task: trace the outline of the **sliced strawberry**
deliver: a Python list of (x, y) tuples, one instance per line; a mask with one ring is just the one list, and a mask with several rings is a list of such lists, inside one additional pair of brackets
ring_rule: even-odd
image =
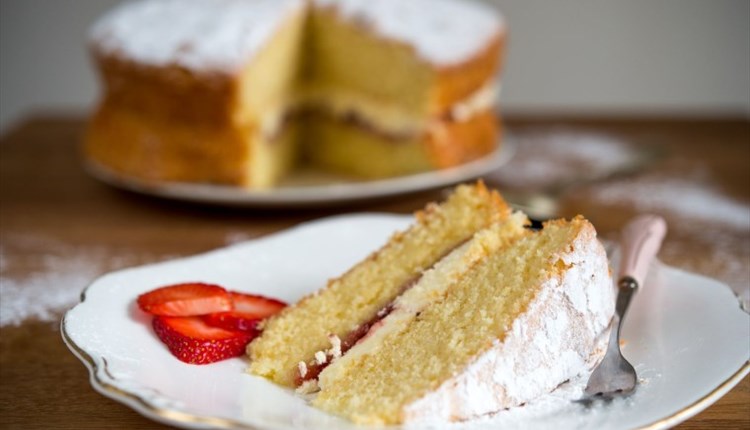
[(230, 292), (234, 306), (234, 311), (213, 313), (205, 316), (204, 319), (210, 325), (231, 330), (239, 330), (254, 334), (258, 332), (258, 323), (264, 319), (278, 312), (286, 306), (286, 303), (278, 300), (261, 296), (234, 292)]
[(247, 344), (253, 339), (254, 335), (242, 332), (227, 330), (207, 325), (200, 317), (175, 317), (155, 316), (153, 320), (154, 331), (175, 357), (184, 362), (192, 364), (206, 364), (243, 355)]
[(265, 318), (278, 312), (287, 306), (285, 302), (275, 299), (258, 295), (235, 292), (230, 292), (231, 297), (234, 305), (234, 311), (256, 316), (254, 318)]
[(165, 316), (195, 316), (218, 312), (228, 311), (233, 308), (232, 299), (228, 291), (220, 286), (202, 283), (184, 283), (159, 288), (139, 296), (137, 302), (140, 308), (147, 313)]
[(203, 316), (204, 321), (209, 325), (215, 327), (230, 330), (236, 330), (255, 335), (260, 332), (258, 325), (263, 319), (257, 318), (248, 318), (247, 315), (240, 312), (230, 311), (222, 312), (214, 313)]

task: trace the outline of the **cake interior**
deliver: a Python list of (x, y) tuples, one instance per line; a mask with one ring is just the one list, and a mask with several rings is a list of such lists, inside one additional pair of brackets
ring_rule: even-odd
[[(516, 318), (526, 310), (545, 280), (561, 275), (566, 267), (563, 261), (552, 257), (565, 252), (580, 233), (585, 221), (578, 219), (571, 222), (554, 222), (546, 224), (543, 230), (514, 236), (507, 245), (492, 253), (442, 291), (439, 297), (432, 297), (433, 306), (424, 307), (417, 312), (402, 314), (396, 327), (369, 343), (369, 339), (352, 349), (350, 357), (345, 356), (322, 373), (320, 377), (322, 389), (313, 402), (317, 407), (349, 418), (356, 422), (371, 424), (393, 424), (401, 421), (403, 407), (435, 390), (447, 379), (462, 372), (474, 359), (492, 346), (488, 339), (502, 342)], [(440, 278), (423, 277), (424, 282), (438, 282)], [(354, 353), (358, 347), (365, 352)]]
[[(428, 170), (434, 163), (421, 141), (429, 108), (429, 90), (433, 84), (434, 69), (414, 55), (409, 46), (381, 39), (352, 22), (339, 18), (334, 8), (311, 8), (306, 14), (298, 13), (282, 25), (270, 42), (245, 68), (242, 74), (238, 120), (253, 127), (252, 146), (258, 146), (250, 156), (247, 168), (250, 183), (257, 187), (266, 187), (278, 182), (291, 167), (301, 162), (318, 166), (325, 169), (366, 178), (388, 177)], [(294, 139), (280, 139), (280, 129), (294, 125), (303, 131)], [(275, 161), (273, 152), (284, 154), (283, 161)], [(267, 170), (262, 164), (270, 161), (273, 165)]]
[(268, 321), (263, 334), (249, 345), (248, 352), (251, 358), (249, 372), (272, 379), (276, 383), (293, 387), (298, 383), (299, 362), (313, 362), (316, 352), (330, 350), (332, 341), (329, 334), (341, 340), (358, 327), (371, 320), (418, 278), (420, 274), (480, 230), (509, 217), (510, 210), (497, 193), (489, 192), (482, 184), (474, 186), (461, 186), (443, 204), (431, 206), (417, 216), (418, 222), (405, 232), (397, 233), (388, 244), (340, 277), (329, 282), (328, 288), (307, 297)]
[(335, 9), (330, 8), (312, 8), (308, 22), (308, 37), (305, 41), (305, 55), (301, 86), (301, 96), (311, 103), (322, 103), (324, 109), (335, 115), (350, 112), (363, 112), (362, 116), (379, 128), (388, 131), (399, 130), (403, 132), (420, 126), (428, 112), (430, 91), (433, 86), (435, 69), (415, 55), (412, 48), (402, 43), (380, 38), (372, 32), (363, 30), (363, 26), (338, 16)]

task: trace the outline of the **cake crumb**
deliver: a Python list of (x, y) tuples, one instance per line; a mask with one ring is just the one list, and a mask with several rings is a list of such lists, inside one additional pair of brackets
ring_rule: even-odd
[(295, 392), (299, 394), (311, 394), (316, 392), (320, 390), (317, 379), (312, 379), (304, 382), (298, 387), (296, 388)]
[(298, 364), (298, 368), (299, 372), (301, 378), (304, 378), (306, 375), (308, 370), (307, 367), (306, 363), (304, 361), (300, 361)]
[(320, 365), (325, 364), (327, 361), (327, 355), (322, 351), (317, 351), (315, 354), (315, 359), (317, 364)]
[(342, 356), (341, 341), (339, 337), (333, 334), (329, 334), (327, 339), (331, 342), (332, 348), (328, 351), (328, 355), (330, 355), (334, 359), (338, 358)]

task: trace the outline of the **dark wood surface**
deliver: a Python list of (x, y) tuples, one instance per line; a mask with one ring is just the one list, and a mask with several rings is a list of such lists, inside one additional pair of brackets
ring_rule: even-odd
[[(440, 189), (387, 200), (311, 210), (265, 210), (216, 208), (166, 201), (116, 190), (91, 179), (82, 169), (77, 147), (84, 124), (80, 118), (46, 115), (29, 118), (5, 134), (0, 145), (0, 234), (4, 256), (3, 279), (21, 279), (34, 273), (54, 242), (74, 256), (77, 249), (96, 249), (86, 257), (96, 259), (98, 274), (123, 267), (203, 252), (226, 245), (228, 238), (256, 238), (303, 222), (334, 214), (370, 211), (409, 213), (442, 196)], [(164, 428), (124, 406), (98, 394), (90, 387), (87, 369), (64, 347), (57, 322), (26, 321), (0, 328), (0, 427), (10, 429), (49, 428), (90, 429)], [(571, 132), (602, 133), (636, 145), (663, 148), (667, 156), (642, 175), (660, 175), (666, 178), (680, 178), (697, 172), (727, 196), (746, 205), (750, 200), (750, 123), (745, 120), (701, 120), (541, 118), (533, 119), (511, 118), (505, 121), (522, 145), (525, 136), (562, 127)], [(661, 258), (671, 265), (717, 277), (740, 288), (750, 280), (735, 273), (728, 274), (720, 262), (705, 262), (706, 243), (692, 233), (696, 227), (674, 219), (676, 215), (667, 213), (671, 228)], [(713, 406), (677, 427), (683, 429), (730, 428), (750, 428), (750, 378), (746, 378)], [(604, 237), (612, 237), (636, 208), (616, 204), (600, 205), (586, 198), (598, 184), (578, 188), (562, 196), (561, 215), (586, 214)], [(750, 234), (743, 230), (720, 242), (724, 252), (739, 259), (739, 264), (750, 265), (749, 248)]]

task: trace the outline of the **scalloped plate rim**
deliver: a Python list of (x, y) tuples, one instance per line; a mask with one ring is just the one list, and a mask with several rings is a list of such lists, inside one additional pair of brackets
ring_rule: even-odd
[[(237, 244), (205, 253), (163, 262), (115, 271), (98, 278), (82, 292), (81, 302), (66, 313), (61, 322), (61, 334), (64, 341), (73, 354), (81, 360), (88, 369), (92, 387), (98, 392), (109, 398), (122, 403), (141, 414), (156, 421), (185, 428), (215, 428), (252, 429), (256, 430), (287, 427), (278, 427), (271, 424), (253, 423), (232, 417), (226, 417), (197, 414), (179, 410), (161, 407), (146, 399), (139, 393), (130, 391), (117, 385), (119, 381), (107, 372), (107, 358), (93, 356), (71, 338), (67, 321), (77, 308), (87, 305), (87, 294), (100, 286), (107, 277), (127, 276), (130, 271), (169, 265), (179, 265), (194, 260), (200, 260), (210, 256), (231, 255)], [(731, 374), (726, 379), (719, 381), (714, 388), (700, 394), (699, 398), (676, 411), (650, 423), (631, 428), (655, 430), (673, 426), (695, 415), (711, 405), (743, 379), (750, 371), (750, 351), (746, 356), (746, 360), (736, 369), (730, 369)], [(335, 216), (304, 223), (286, 230), (246, 242), (240, 245), (260, 246), (280, 238), (294, 237), (302, 231), (313, 230), (340, 221), (351, 221), (365, 223), (385, 223), (394, 226), (406, 226), (412, 218), (407, 216), (385, 214), (364, 213), (364, 214)], [(715, 280), (664, 265), (665, 273), (672, 277), (693, 278), (695, 282), (721, 284)], [(724, 288), (723, 294), (731, 294), (731, 288), (722, 284)], [(741, 311), (746, 317), (750, 316)]]

